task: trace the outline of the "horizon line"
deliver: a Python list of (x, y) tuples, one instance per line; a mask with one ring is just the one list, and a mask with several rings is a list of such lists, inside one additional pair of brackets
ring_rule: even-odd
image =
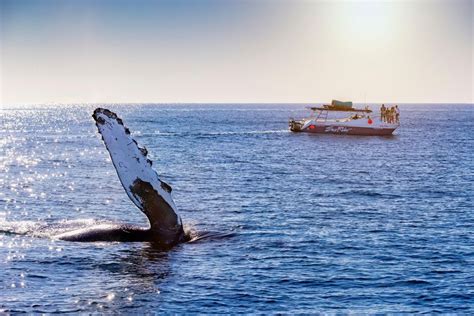
[[(4, 109), (4, 107), (8, 107), (47, 106), (56, 106), (60, 105), (69, 106), (104, 105), (140, 105), (144, 104), (151, 105), (237, 105), (253, 105), (257, 104), (268, 105), (274, 104), (295, 105), (303, 105), (308, 104), (312, 105), (317, 104), (330, 104), (330, 102), (324, 102), (75, 102), (71, 103), (67, 102), (58, 102), (36, 103), (20, 103), (0, 104), (0, 109)], [(404, 102), (388, 101), (378, 102), (374, 101), (366, 102), (358, 102), (352, 101), (353, 104), (362, 105), (375, 105), (388, 104), (411, 105), (446, 105), (450, 104), (455, 105), (474, 105), (474, 102)]]

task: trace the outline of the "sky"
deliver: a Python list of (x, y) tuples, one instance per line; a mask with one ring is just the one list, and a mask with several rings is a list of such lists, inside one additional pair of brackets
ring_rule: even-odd
[(67, 103), (293, 103), (322, 102), (337, 99), (359, 102), (440, 103), (473, 103), (474, 77), (474, 0), (420, 0), (364, 1), (236, 0), (165, 0), (0, 0), (0, 105)]

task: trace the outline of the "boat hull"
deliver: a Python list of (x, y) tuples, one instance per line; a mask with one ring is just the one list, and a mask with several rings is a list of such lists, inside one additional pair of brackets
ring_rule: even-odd
[(384, 136), (391, 135), (399, 126), (399, 124), (389, 124), (378, 120), (374, 121), (370, 124), (365, 120), (361, 120), (345, 122), (317, 122), (313, 120), (299, 120), (301, 121), (290, 120), (289, 126), (291, 131), (296, 132), (324, 134), (362, 135), (371, 136)]
[(375, 136), (383, 136), (392, 135), (397, 127), (377, 128), (368, 127), (342, 126), (323, 126), (311, 125), (310, 127), (299, 130), (292, 130), (295, 132), (317, 133), (320, 134), (335, 134), (352, 135)]
[[(290, 130), (294, 132), (299, 132), (323, 134), (361, 135), (372, 136), (383, 136), (392, 135), (395, 130), (400, 126), (399, 122), (382, 120), (380, 115), (373, 115), (371, 109), (338, 109), (330, 108), (326, 107), (312, 107), (313, 114), (310, 118), (298, 119), (290, 118), (289, 123)], [(333, 114), (343, 113), (345, 117), (341, 117)]]

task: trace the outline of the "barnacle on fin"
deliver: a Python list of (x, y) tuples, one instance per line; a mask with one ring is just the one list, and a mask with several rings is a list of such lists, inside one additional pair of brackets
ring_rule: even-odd
[(99, 117), (95, 118), (97, 123), (102, 124), (106, 123), (105, 122), (105, 121), (102, 117)]
[(109, 118), (116, 119), (118, 118), (116, 114), (107, 109), (98, 108), (100, 109), (97, 109), (105, 115), (109, 117)]
[(160, 180), (161, 184), (160, 184), (161, 186), (166, 192), (171, 193), (172, 189), (171, 186), (164, 182)]
[(148, 152), (146, 148), (144, 146), (143, 148), (139, 147), (139, 149), (144, 156), (147, 156)]

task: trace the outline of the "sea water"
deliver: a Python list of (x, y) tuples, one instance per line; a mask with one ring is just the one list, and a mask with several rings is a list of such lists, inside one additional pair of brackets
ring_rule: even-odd
[(287, 127), (288, 118), (308, 115), (302, 104), (115, 104), (106, 106), (118, 114), (140, 144), (146, 146), (162, 179), (173, 187), (174, 198), (187, 229), (194, 232), (212, 232), (216, 237), (179, 245), (166, 253), (147, 243), (79, 243), (50, 240), (57, 227), (85, 227), (100, 222), (125, 223), (147, 226), (147, 219), (130, 201), (124, 191), (91, 117), (95, 105), (43, 105), (24, 107), (3, 106), (0, 112), (0, 305), (0, 312), (78, 312), (137, 313), (146, 311), (188, 313), (425, 312), (474, 312), (474, 109), (472, 105), (449, 104), (401, 105), (401, 126), (392, 137), (366, 137), (290, 133)]

